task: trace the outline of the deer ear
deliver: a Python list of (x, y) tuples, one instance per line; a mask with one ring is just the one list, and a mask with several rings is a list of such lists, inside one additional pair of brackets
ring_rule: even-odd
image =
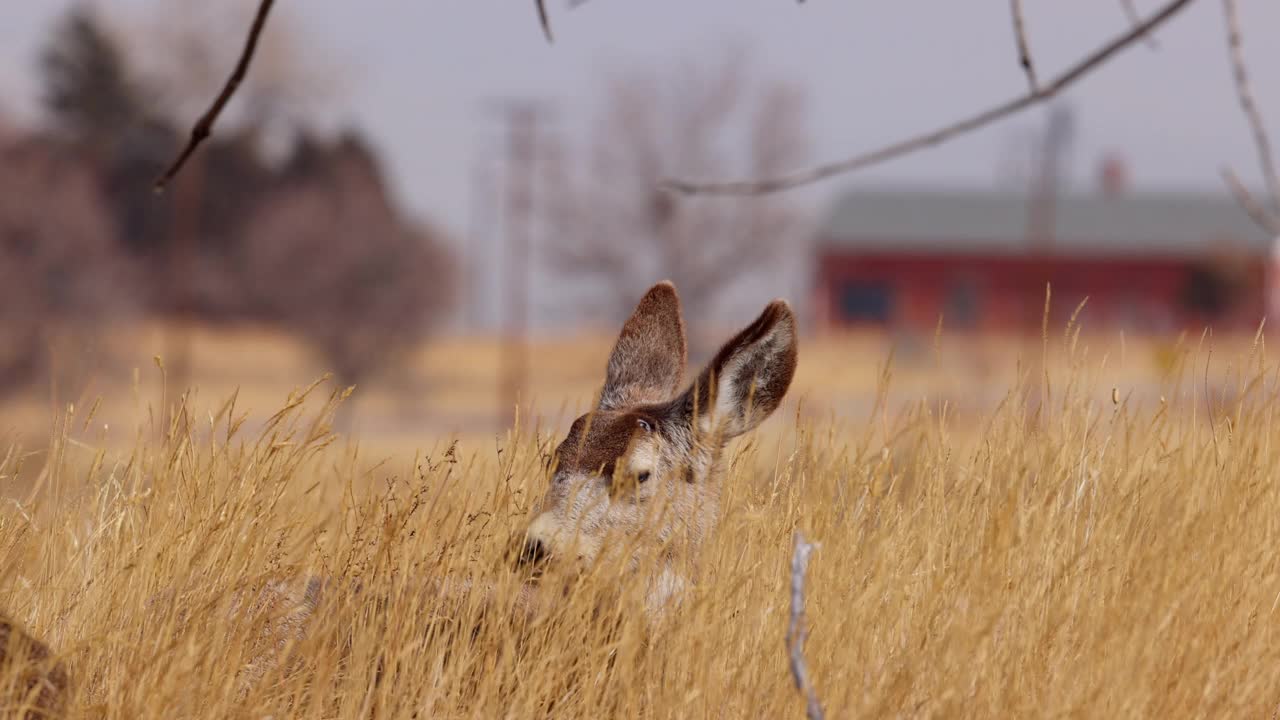
[(682, 382), (687, 353), (685, 330), (678, 294), (672, 282), (664, 281), (652, 287), (644, 296), (621, 330), (608, 362), (606, 378), (599, 405), (602, 410), (616, 409), (637, 404), (665, 402), (674, 396)]
[(725, 344), (683, 397), (683, 412), (698, 432), (727, 440), (752, 430), (777, 409), (791, 384), (797, 364), (797, 330), (794, 312), (784, 300), (774, 300), (756, 320)]

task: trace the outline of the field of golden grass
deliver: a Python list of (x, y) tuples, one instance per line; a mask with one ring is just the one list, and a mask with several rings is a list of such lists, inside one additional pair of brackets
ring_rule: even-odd
[[(511, 551), (547, 481), (543, 463), (567, 413), (583, 410), (603, 365), (609, 338), (568, 339), (534, 351), (534, 414), (503, 433), (483, 414), (474, 431), (450, 432), (447, 419), (496, 404), (485, 375), (494, 365), (477, 340), (440, 342), (420, 359), (424, 404), (399, 413), (396, 390), (361, 399), (356, 435), (337, 438), (330, 425), (337, 393), (326, 384), (282, 398), (277, 377), (291, 373), (285, 350), (255, 361), (197, 343), (199, 395), (162, 414), (156, 369), (143, 367), (133, 385), (102, 385), (72, 400), (34, 398), (6, 407), (0, 430), (11, 435), (0, 450), (0, 609), (51, 646), (69, 669), (71, 717), (182, 718), (804, 717), (804, 699), (792, 685), (784, 646), (794, 532), (818, 543), (806, 579), (807, 667), (828, 717), (1273, 717), (1280, 704), (1280, 486), (1280, 426), (1274, 418), (1280, 375), (1260, 342), (1191, 338), (1179, 344), (1082, 338), (1067, 335), (975, 349), (976, 339), (927, 338), (892, 356), (874, 339), (801, 340), (801, 365), (790, 401), (754, 435), (740, 440), (728, 457), (719, 531), (698, 558), (702, 573), (677, 612), (646, 621), (642, 582), (604, 567), (570, 579), (533, 617), (520, 612)], [(324, 576), (326, 591), (307, 632), (264, 654), (276, 618), (229, 611), (268, 580), (301, 575)], [(439, 591), (439, 579), (473, 586), (475, 592)], [(381, 429), (376, 418), (397, 418), (410, 429)]]

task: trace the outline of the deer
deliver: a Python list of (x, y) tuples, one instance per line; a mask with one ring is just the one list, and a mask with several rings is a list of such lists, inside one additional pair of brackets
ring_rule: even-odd
[(679, 296), (673, 283), (665, 281), (650, 287), (622, 328), (608, 359), (604, 382), (595, 408), (576, 419), (552, 455), (549, 487), (527, 531), (519, 557), (526, 565), (562, 561), (582, 567), (603, 562), (636, 570), (646, 558), (655, 560), (656, 575), (650, 579), (646, 605), (652, 613), (659, 613), (692, 582), (689, 562), (715, 530), (718, 518), (727, 443), (755, 429), (779, 407), (793, 380), (798, 358), (796, 317), (784, 299), (771, 301), (757, 319), (730, 339), (687, 387), (683, 386), (688, 346)]
[(30, 720), (58, 717), (64, 711), (69, 689), (69, 675), (66, 667), (45, 644), (33, 636), (15, 620), (0, 614), (0, 715)]
[[(644, 606), (650, 619), (660, 618), (696, 580), (696, 556), (718, 525), (726, 449), (731, 441), (754, 430), (780, 406), (796, 372), (798, 354), (796, 316), (785, 300), (772, 300), (755, 320), (727, 342), (686, 387), (687, 339), (679, 294), (670, 281), (651, 286), (624, 323), (609, 355), (603, 383), (593, 409), (577, 418), (549, 457), (547, 490), (534, 507), (533, 520), (516, 539), (515, 565), (530, 571), (514, 602), (516, 612), (532, 617), (546, 607), (551, 589), (539, 583), (549, 567), (579, 571), (603, 564), (632, 573), (650, 567)], [(303, 638), (327, 595), (342, 588), (330, 580), (306, 574), (255, 582), (232, 593), (231, 615), (260, 627), (253, 659), (241, 672), (245, 692), (286, 659), (289, 646)], [(481, 607), (491, 606), (493, 588), (450, 578), (423, 579), (424, 596), (438, 604), (448, 597), (481, 593)], [(172, 588), (147, 603), (156, 610), (184, 604)], [(61, 667), (49, 688), (64, 692), (66, 675)], [(345, 589), (355, 596), (367, 592), (356, 584)]]

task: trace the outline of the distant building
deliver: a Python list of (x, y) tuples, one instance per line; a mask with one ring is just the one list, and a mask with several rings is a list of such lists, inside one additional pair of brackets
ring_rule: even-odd
[(1272, 317), (1280, 317), (1280, 235), (1271, 241), (1270, 263), (1267, 269), (1266, 282), (1268, 291), (1267, 308), (1268, 315)]
[(1052, 285), (1051, 326), (1059, 329), (1085, 297), (1089, 299), (1082, 317), (1089, 328), (1116, 327), (1142, 331), (1169, 331), (1182, 328), (1255, 329), (1267, 311), (1272, 260), (1272, 240), (1225, 194), (1142, 193), (1121, 191), (1064, 195), (1045, 200), (1024, 193), (951, 190), (858, 190), (838, 199), (818, 238), (814, 310), (819, 324), (828, 327), (874, 326), (932, 331), (942, 317), (947, 330), (1039, 330), (1043, 319), (1046, 284)]

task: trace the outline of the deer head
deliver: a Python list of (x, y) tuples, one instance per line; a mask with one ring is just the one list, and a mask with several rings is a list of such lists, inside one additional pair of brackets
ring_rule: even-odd
[(779, 406), (793, 378), (797, 360), (796, 320), (790, 306), (780, 299), (770, 303), (756, 320), (725, 344), (692, 383), (682, 391), (687, 342), (678, 295), (670, 281), (652, 286), (623, 327), (610, 356), (597, 408), (578, 418), (550, 458), (550, 486), (524, 539), (521, 560), (531, 564), (549, 560), (587, 563), (610, 561), (635, 569), (647, 552), (659, 560), (663, 585), (682, 584), (683, 576), (672, 564), (681, 553), (693, 550), (712, 532), (718, 517), (722, 454), (729, 441), (754, 429)]

